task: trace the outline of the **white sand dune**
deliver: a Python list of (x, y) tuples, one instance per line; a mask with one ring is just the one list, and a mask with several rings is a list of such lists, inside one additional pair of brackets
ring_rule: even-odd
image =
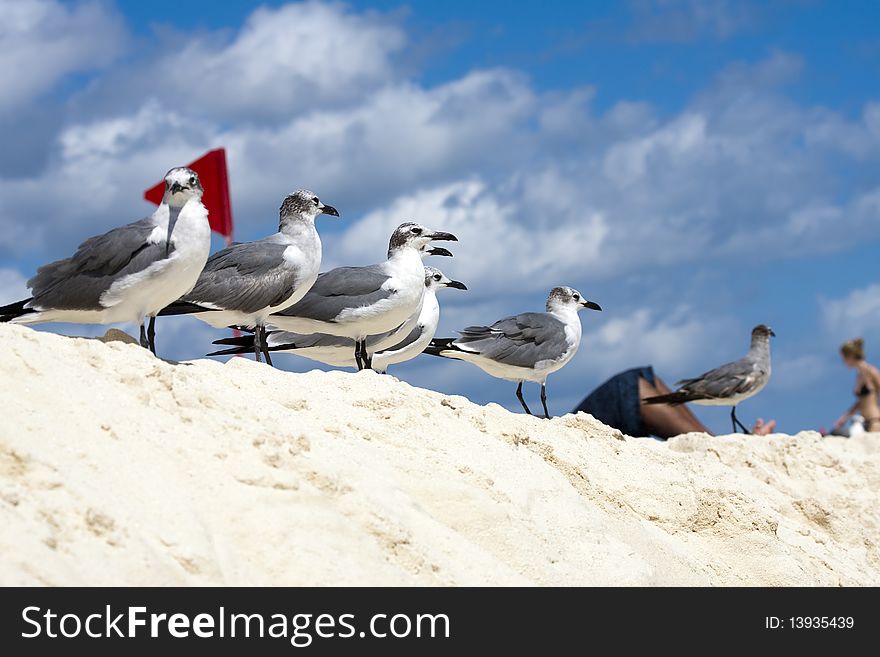
[(880, 433), (849, 440), (806, 434), (752, 438), (685, 435), (665, 443), (625, 437), (583, 414), (543, 421), (407, 385), (391, 377), (368, 373), (284, 373), (239, 357), (226, 364), (209, 360), (177, 365), (157, 360), (137, 346), (63, 337), (0, 324), (0, 371), (5, 391), (0, 433), (0, 584), (389, 585), (579, 585), (880, 585)]

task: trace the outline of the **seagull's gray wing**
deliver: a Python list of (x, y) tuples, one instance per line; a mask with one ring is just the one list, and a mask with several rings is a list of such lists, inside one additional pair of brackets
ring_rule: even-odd
[(760, 372), (755, 361), (746, 357), (711, 370), (695, 378), (678, 381), (679, 391), (687, 394), (695, 399), (729, 398), (750, 392), (759, 378)]
[(314, 285), (299, 302), (279, 313), (279, 315), (301, 317), (318, 321), (333, 322), (344, 310), (371, 305), (390, 296), (393, 292), (382, 288), (389, 277), (379, 264), (365, 267), (345, 267), (334, 269), (319, 275)]
[(297, 269), (284, 259), (284, 251), (290, 245), (267, 240), (237, 244), (217, 252), (209, 258), (193, 290), (183, 298), (184, 301), (219, 309), (252, 313), (281, 304), (291, 296), (302, 282), (302, 278)]
[(379, 353), (384, 353), (395, 352), (403, 349), (415, 342), (424, 334), (426, 327), (420, 323), (413, 328), (407, 336), (393, 346), (383, 350)]
[(167, 258), (174, 250), (174, 246), (163, 240), (159, 243), (148, 243), (148, 239), (155, 227), (150, 217), (113, 229), (104, 234), (90, 238), (83, 242), (72, 257), (42, 266), (28, 282), (34, 298), (32, 306), (38, 308), (46, 308), (80, 310), (99, 310), (103, 308), (99, 300), (114, 282), (125, 276), (142, 271), (157, 261)]
[(355, 342), (353, 339), (342, 336), (336, 336), (322, 333), (310, 334), (300, 334), (289, 332), (281, 332), (271, 331), (268, 333), (270, 346), (276, 346), (291, 349), (322, 348), (349, 347), (353, 349)]
[(563, 322), (547, 313), (525, 313), (503, 319), (490, 326), (470, 326), (461, 331), (461, 336), (452, 343), (465, 351), (476, 352), (487, 358), (507, 365), (521, 367), (534, 367), (536, 363), (549, 359), (555, 359), (563, 355), (568, 347), (566, 340)]

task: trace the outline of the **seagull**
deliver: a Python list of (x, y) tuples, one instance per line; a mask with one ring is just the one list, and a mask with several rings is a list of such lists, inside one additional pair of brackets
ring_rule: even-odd
[(267, 320), (271, 326), (286, 331), (303, 334), (321, 333), (354, 339), (354, 360), (359, 370), (371, 367), (366, 341), (368, 336), (381, 334), (396, 329), (419, 312), (425, 294), (423, 256), (427, 252), (429, 243), (435, 241), (458, 241), (452, 233), (435, 231), (414, 222), (405, 222), (394, 231), (390, 239), (386, 262), (362, 267), (341, 267), (321, 274), (302, 300), (279, 313), (275, 313)]
[[(42, 266), (28, 282), (33, 297), (0, 308), (0, 322), (24, 323), (63, 322), (94, 324), (125, 322), (137, 323), (140, 328), (140, 344), (155, 354), (155, 316), (161, 309), (192, 290), (209, 255), (211, 238), (206, 209), (201, 201), (203, 190), (197, 174), (188, 167), (172, 168), (165, 176), (165, 192), (161, 203), (151, 216), (84, 241), (72, 257)], [(149, 328), (145, 330), (144, 319), (149, 316)]]
[(314, 223), (319, 214), (340, 216), (336, 208), (324, 204), (312, 191), (300, 190), (286, 196), (281, 206), (278, 233), (254, 242), (235, 244), (212, 255), (207, 262), (193, 289), (159, 314), (193, 314), (199, 319), (219, 328), (235, 325), (256, 326), (254, 345), (255, 357), (259, 362), (261, 352), (271, 366), (271, 360), (265, 340), (265, 321), (271, 313), (283, 310), (301, 300), (317, 279), (322, 257), (321, 241)]
[(763, 324), (759, 324), (752, 329), (750, 350), (743, 358), (704, 373), (698, 377), (679, 381), (677, 391), (664, 395), (650, 397), (643, 400), (646, 404), (668, 404), (677, 405), (689, 402), (701, 405), (731, 406), (731, 418), (734, 433), (738, 427), (746, 434), (750, 433), (734, 414), (737, 404), (755, 395), (765, 387), (771, 374), (770, 337), (776, 337), (771, 328)]
[(532, 414), (522, 395), (523, 381), (532, 381), (541, 384), (541, 399), (545, 418), (550, 418), (546, 401), (546, 377), (566, 365), (576, 353), (581, 339), (582, 329), (577, 313), (584, 308), (601, 311), (601, 307), (596, 303), (585, 299), (578, 291), (570, 287), (554, 287), (548, 296), (545, 313), (528, 312), (502, 319), (489, 326), (469, 326), (459, 333), (462, 337), (434, 339), (424, 351), (428, 354), (470, 362), (494, 377), (518, 382), (516, 395), (526, 413)]
[[(440, 307), (435, 293), (441, 288), (468, 289), (463, 283), (449, 279), (438, 269), (425, 266), (425, 294), (421, 310), (413, 322), (405, 322), (402, 327), (384, 334), (367, 338), (367, 351), (372, 357), (372, 368), (379, 373), (385, 373), (390, 365), (407, 361), (422, 353), (433, 338), (439, 322)], [(303, 335), (282, 331), (273, 331), (268, 334), (269, 351), (284, 352), (308, 358), (331, 366), (357, 368), (353, 355), (354, 339), (324, 334)], [(233, 348), (208, 354), (209, 356), (247, 353), (252, 347), (253, 335), (216, 340), (213, 344), (237, 345)], [(411, 330), (404, 331), (411, 324)]]

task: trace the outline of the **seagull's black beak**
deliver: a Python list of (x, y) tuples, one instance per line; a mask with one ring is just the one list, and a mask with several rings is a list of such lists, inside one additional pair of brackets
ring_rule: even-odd
[(171, 193), (173, 194), (183, 190), (185, 188), (177, 182), (173, 182), (171, 186)]
[(457, 281), (453, 280), (445, 284), (446, 287), (458, 289), (462, 290), (466, 290), (468, 289), (464, 283)]
[(428, 236), (433, 241), (458, 241), (458, 238), (454, 235), (450, 233), (446, 232), (435, 232)]
[(432, 247), (427, 250), (427, 252), (429, 255), (453, 257), (453, 254), (448, 250), (442, 247)]
[(771, 329), (769, 331), (769, 335), (772, 337), (776, 337), (776, 336), (775, 332)]
[(322, 214), (330, 215), (338, 217), (340, 216), (336, 208), (332, 206), (324, 204), (320, 209), (321, 209)]
[(582, 304), (585, 308), (596, 311), (603, 311), (600, 305), (592, 301), (583, 300)]

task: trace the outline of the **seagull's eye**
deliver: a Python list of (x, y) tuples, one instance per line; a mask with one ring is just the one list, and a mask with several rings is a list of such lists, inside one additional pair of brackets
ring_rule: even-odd
[(574, 301), (579, 301), (580, 299), (580, 295), (578, 294), (574, 294), (572, 298), (573, 298)]
[(433, 277), (433, 278), (435, 281), (439, 281), (441, 280), (441, 276), (439, 274), (435, 274)]
[(189, 179), (189, 183), (190, 185), (194, 185), (196, 184), (196, 180), (195, 176), (191, 176)]
[(312, 200), (315, 206), (317, 206), (319, 205), (319, 201), (318, 197), (313, 197)]
[(412, 227), (411, 229), (411, 233), (415, 235), (419, 235), (423, 232), (421, 227)]

